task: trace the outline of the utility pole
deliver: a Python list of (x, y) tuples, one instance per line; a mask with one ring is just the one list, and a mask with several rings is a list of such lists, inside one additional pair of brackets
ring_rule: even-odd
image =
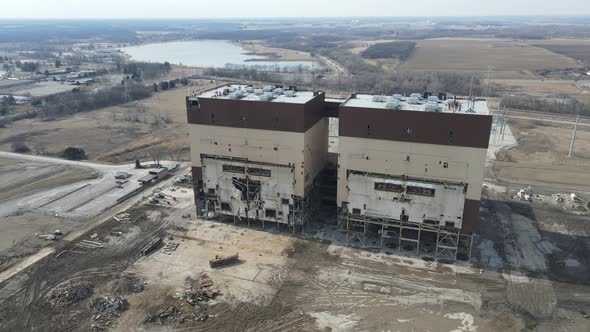
[(568, 157), (571, 158), (573, 157), (573, 151), (575, 143), (575, 139), (577, 128), (577, 127), (579, 120), (579, 115), (578, 113), (576, 120), (573, 131), (570, 147)]

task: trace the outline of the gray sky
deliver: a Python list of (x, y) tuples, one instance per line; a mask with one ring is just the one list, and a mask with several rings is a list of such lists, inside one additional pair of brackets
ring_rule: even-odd
[(590, 0), (490, 0), (486, 1), (470, 0), (321, 0), (165, 0), (2, 0), (0, 7), (0, 18), (183, 18), (272, 17), (339, 16), (474, 16), (513, 15), (590, 15)]

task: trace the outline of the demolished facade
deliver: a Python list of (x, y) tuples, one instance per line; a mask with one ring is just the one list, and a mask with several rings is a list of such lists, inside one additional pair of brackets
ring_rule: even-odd
[(460, 255), (470, 257), (472, 235), (479, 220), (479, 205), (487, 150), (492, 120), (485, 100), (448, 98), (444, 95), (414, 94), (408, 97), (397, 95), (391, 97), (356, 94), (345, 100), (326, 99), (324, 92), (298, 91), (295, 87), (269, 86), (260, 89), (247, 85), (229, 84), (187, 97), (188, 120), (190, 125), (192, 169), (197, 210), (200, 215), (225, 216), (238, 220), (270, 222), (301, 230), (310, 222), (318, 207), (318, 187), (328, 159), (328, 117), (339, 117), (337, 156), (337, 187), (336, 202), (339, 227), (350, 241), (420, 251), (436, 257), (455, 259)]
[(317, 179), (327, 159), (328, 119), (322, 115), (324, 104), (324, 93), (270, 86), (259, 89), (243, 85), (229, 85), (206, 91), (187, 99), (188, 117), (190, 129), (193, 180), (196, 186), (196, 203), (204, 213), (226, 216), (238, 220), (269, 222), (290, 226), (293, 230), (302, 228), (310, 221), (318, 188)]
[(435, 256), (456, 259), (458, 254), (470, 255), (472, 234), (479, 220), (479, 209), (484, 170), (492, 118), (484, 100), (470, 100), (448, 99), (444, 96), (420, 96), (384, 98), (367, 94), (355, 94), (339, 107), (338, 186), (337, 205), (339, 209), (339, 228), (346, 232), (348, 240), (357, 240), (365, 244), (368, 236), (375, 236), (380, 245), (407, 248), (418, 252), (422, 250)]

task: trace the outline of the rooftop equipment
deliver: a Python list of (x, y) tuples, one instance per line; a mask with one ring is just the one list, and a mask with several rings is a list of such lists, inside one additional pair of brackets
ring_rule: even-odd
[(410, 97), (408, 101), (409, 104), (420, 104), (420, 98), (418, 97)]
[(410, 96), (410, 98), (415, 98), (419, 99), (423, 96), (419, 93), (412, 93)]
[(439, 110), (438, 103), (434, 101), (428, 101), (426, 105), (426, 111), (431, 112), (438, 112)]
[(278, 95), (283, 94), (284, 90), (283, 88), (277, 88), (273, 90), (273, 94), (274, 93)]
[(372, 101), (375, 102), (385, 102), (385, 100), (386, 100), (384, 96), (380, 95), (375, 95), (372, 97)]
[(261, 89), (254, 89), (254, 94), (258, 95), (262, 95), (264, 91)]
[(427, 99), (430, 103), (430, 101), (436, 102), (440, 101), (439, 100), (438, 96), (432, 95), (427, 98)]
[(401, 104), (399, 100), (395, 99), (393, 99), (386, 103), (385, 107), (388, 109), (394, 110), (398, 110), (401, 108)]
[(285, 96), (288, 97), (295, 97), (296, 95), (295, 91), (291, 90), (286, 90), (284, 93)]
[(403, 99), (403, 96), (400, 94), (394, 94), (392, 97), (392, 99), (401, 100)]
[(272, 92), (274, 88), (273, 86), (266, 86), (261, 89), (265, 92)]
[(276, 97), (271, 93), (270, 92), (266, 92), (259, 96), (259, 100), (262, 101), (270, 101)]
[(255, 91), (254, 87), (248, 86), (250, 87), (246, 87), (245, 90), (247, 93), (253, 93)]

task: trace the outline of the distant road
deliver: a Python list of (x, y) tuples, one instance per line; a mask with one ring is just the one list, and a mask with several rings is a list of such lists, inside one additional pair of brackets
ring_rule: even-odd
[(10, 152), (0, 151), (0, 158), (4, 158), (8, 159), (29, 161), (54, 164), (58, 164), (75, 166), (93, 168), (105, 172), (109, 172), (123, 168), (128, 168), (128, 165), (112, 165), (96, 163), (81, 161), (76, 161), (63, 159), (59, 158), (24, 154)]

